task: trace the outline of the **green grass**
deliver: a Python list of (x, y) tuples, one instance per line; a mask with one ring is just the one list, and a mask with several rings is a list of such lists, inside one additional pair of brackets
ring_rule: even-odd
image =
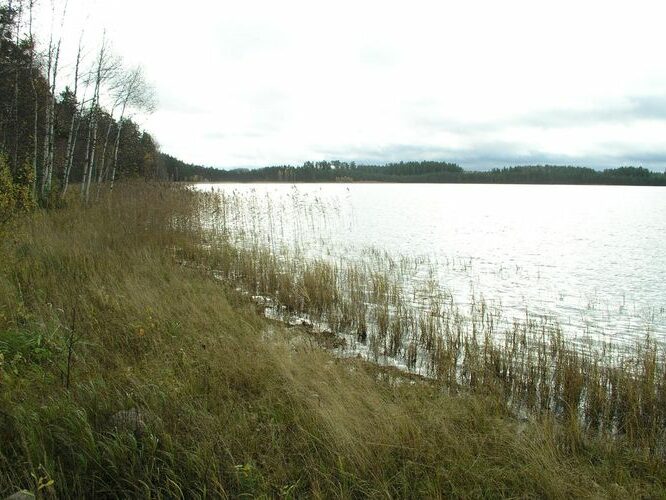
[[(85, 209), (77, 206), (27, 216), (2, 229), (0, 257), (0, 497), (25, 487), (44, 497), (235, 497), (239, 496), (302, 497), (612, 497), (663, 496), (666, 468), (659, 451), (637, 446), (626, 434), (612, 436), (582, 428), (548, 412), (526, 420), (516, 418), (502, 391), (487, 384), (452, 385), (413, 376), (356, 359), (337, 359), (310, 341), (302, 329), (286, 329), (261, 317), (231, 279), (218, 280), (209, 272), (216, 250), (202, 256), (202, 246), (210, 237), (197, 225), (208, 206), (204, 197), (180, 188), (127, 184), (94, 207)], [(238, 251), (232, 255), (250, 273), (258, 269), (299, 306), (326, 311), (332, 291), (316, 289), (317, 276), (330, 271), (317, 266), (308, 266), (302, 280), (291, 280), (250, 262)], [(138, 408), (146, 427), (139, 432), (113, 425), (113, 414)], [(74, 338), (69, 389), (63, 383), (71, 334)], [(562, 385), (576, 395), (576, 370), (570, 377), (562, 370)], [(387, 338), (399, 331), (392, 318), (387, 318)], [(649, 385), (636, 393), (639, 400), (657, 392)], [(391, 295), (378, 280), (375, 294)], [(443, 360), (449, 351), (434, 350)], [(647, 355), (644, 370), (653, 370)], [(594, 397), (604, 400), (603, 390)]]

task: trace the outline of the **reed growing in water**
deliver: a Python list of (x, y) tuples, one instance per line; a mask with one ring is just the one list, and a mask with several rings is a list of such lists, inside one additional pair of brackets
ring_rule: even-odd
[[(564, 335), (555, 320), (525, 313), (525, 317), (506, 322), (500, 309), (474, 297), (465, 311), (439, 284), (431, 267), (427, 279), (415, 282), (409, 278), (424, 262), (371, 249), (360, 256), (345, 260), (304, 252), (312, 233), (293, 223), (288, 229), (277, 227), (271, 200), (264, 203), (252, 194), (214, 192), (202, 193), (200, 214), (207, 244), (193, 250), (193, 254), (180, 256), (184, 261), (203, 262), (214, 272), (254, 296), (273, 299), (268, 313), (289, 319), (302, 318), (342, 337), (346, 342), (335, 350), (342, 356), (364, 355), (367, 359), (386, 365), (396, 365), (410, 372), (433, 379), (455, 392), (468, 390), (499, 395), (517, 415), (552, 415), (587, 432), (603, 434), (626, 440), (646, 450), (662, 452), (666, 420), (666, 366), (663, 348), (648, 336), (636, 340), (635, 346), (615, 346), (602, 342), (590, 344)], [(292, 192), (296, 217), (315, 226), (313, 212), (332, 210), (316, 198), (311, 200)], [(276, 247), (276, 238), (261, 225), (269, 213), (269, 231), (292, 232), (287, 243)], [(220, 213), (227, 214), (223, 221), (215, 216)]]

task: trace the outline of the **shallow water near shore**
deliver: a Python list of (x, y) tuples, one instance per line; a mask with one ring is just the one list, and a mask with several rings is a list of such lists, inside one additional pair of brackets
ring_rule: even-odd
[(629, 346), (649, 336), (661, 343), (666, 342), (666, 190), (657, 187), (415, 184), (197, 184), (198, 190), (213, 190), (253, 200), (253, 210), (242, 220), (226, 221), (227, 225), (248, 228), (275, 248), (294, 247), (308, 257), (348, 261), (375, 253), (393, 258), (398, 266), (402, 257), (409, 258), (409, 278), (422, 283), (432, 279), (463, 308), (479, 298), (500, 311), (505, 321), (524, 318), (527, 312), (557, 320), (566, 336)]

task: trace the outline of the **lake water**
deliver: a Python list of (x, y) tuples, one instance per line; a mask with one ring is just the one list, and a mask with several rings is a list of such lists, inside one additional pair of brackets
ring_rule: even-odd
[(308, 256), (341, 259), (359, 258), (371, 248), (397, 257), (403, 255), (421, 259), (435, 269), (438, 281), (459, 304), (467, 304), (473, 295), (501, 308), (506, 318), (525, 317), (525, 311), (555, 318), (566, 334), (611, 340), (622, 345), (649, 335), (666, 343), (666, 189), (655, 187), (413, 184), (198, 184), (198, 190), (216, 189), (255, 199), (256, 212), (249, 223), (268, 237), (272, 244), (299, 245)]

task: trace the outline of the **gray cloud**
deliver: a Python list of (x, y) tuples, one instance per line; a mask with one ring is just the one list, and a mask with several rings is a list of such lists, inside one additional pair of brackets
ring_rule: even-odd
[(376, 148), (351, 148), (323, 150), (319, 152), (323, 158), (358, 162), (368, 164), (381, 164), (409, 160), (430, 160), (454, 162), (469, 170), (485, 170), (522, 165), (561, 165), (593, 168), (599, 170), (627, 165), (641, 166), (661, 172), (666, 164), (666, 151), (654, 151), (646, 152), (629, 150), (625, 153), (614, 155), (597, 154), (584, 157), (560, 154), (549, 154), (536, 151), (517, 151), (515, 145), (499, 141), (480, 144), (469, 150), (462, 150), (441, 146), (416, 146), (408, 144), (399, 144)]
[(487, 133), (500, 131), (509, 127), (565, 128), (585, 126), (619, 124), (627, 125), (633, 122), (649, 120), (666, 122), (666, 95), (643, 95), (628, 97), (620, 100), (595, 104), (582, 109), (578, 107), (552, 109), (540, 109), (527, 113), (518, 114), (492, 121), (475, 119), (463, 120), (451, 117), (429, 114), (425, 111), (430, 105), (426, 102), (421, 102), (414, 105), (415, 114), (410, 121), (413, 126), (425, 130), (435, 130), (466, 134), (471, 133)]
[(624, 124), (636, 121), (647, 120), (666, 121), (666, 96), (656, 95), (640, 95), (625, 98), (621, 100), (612, 102), (596, 103), (583, 109), (577, 108), (542, 110), (515, 118), (512, 124), (550, 128), (551, 127), (565, 127), (602, 124)]

